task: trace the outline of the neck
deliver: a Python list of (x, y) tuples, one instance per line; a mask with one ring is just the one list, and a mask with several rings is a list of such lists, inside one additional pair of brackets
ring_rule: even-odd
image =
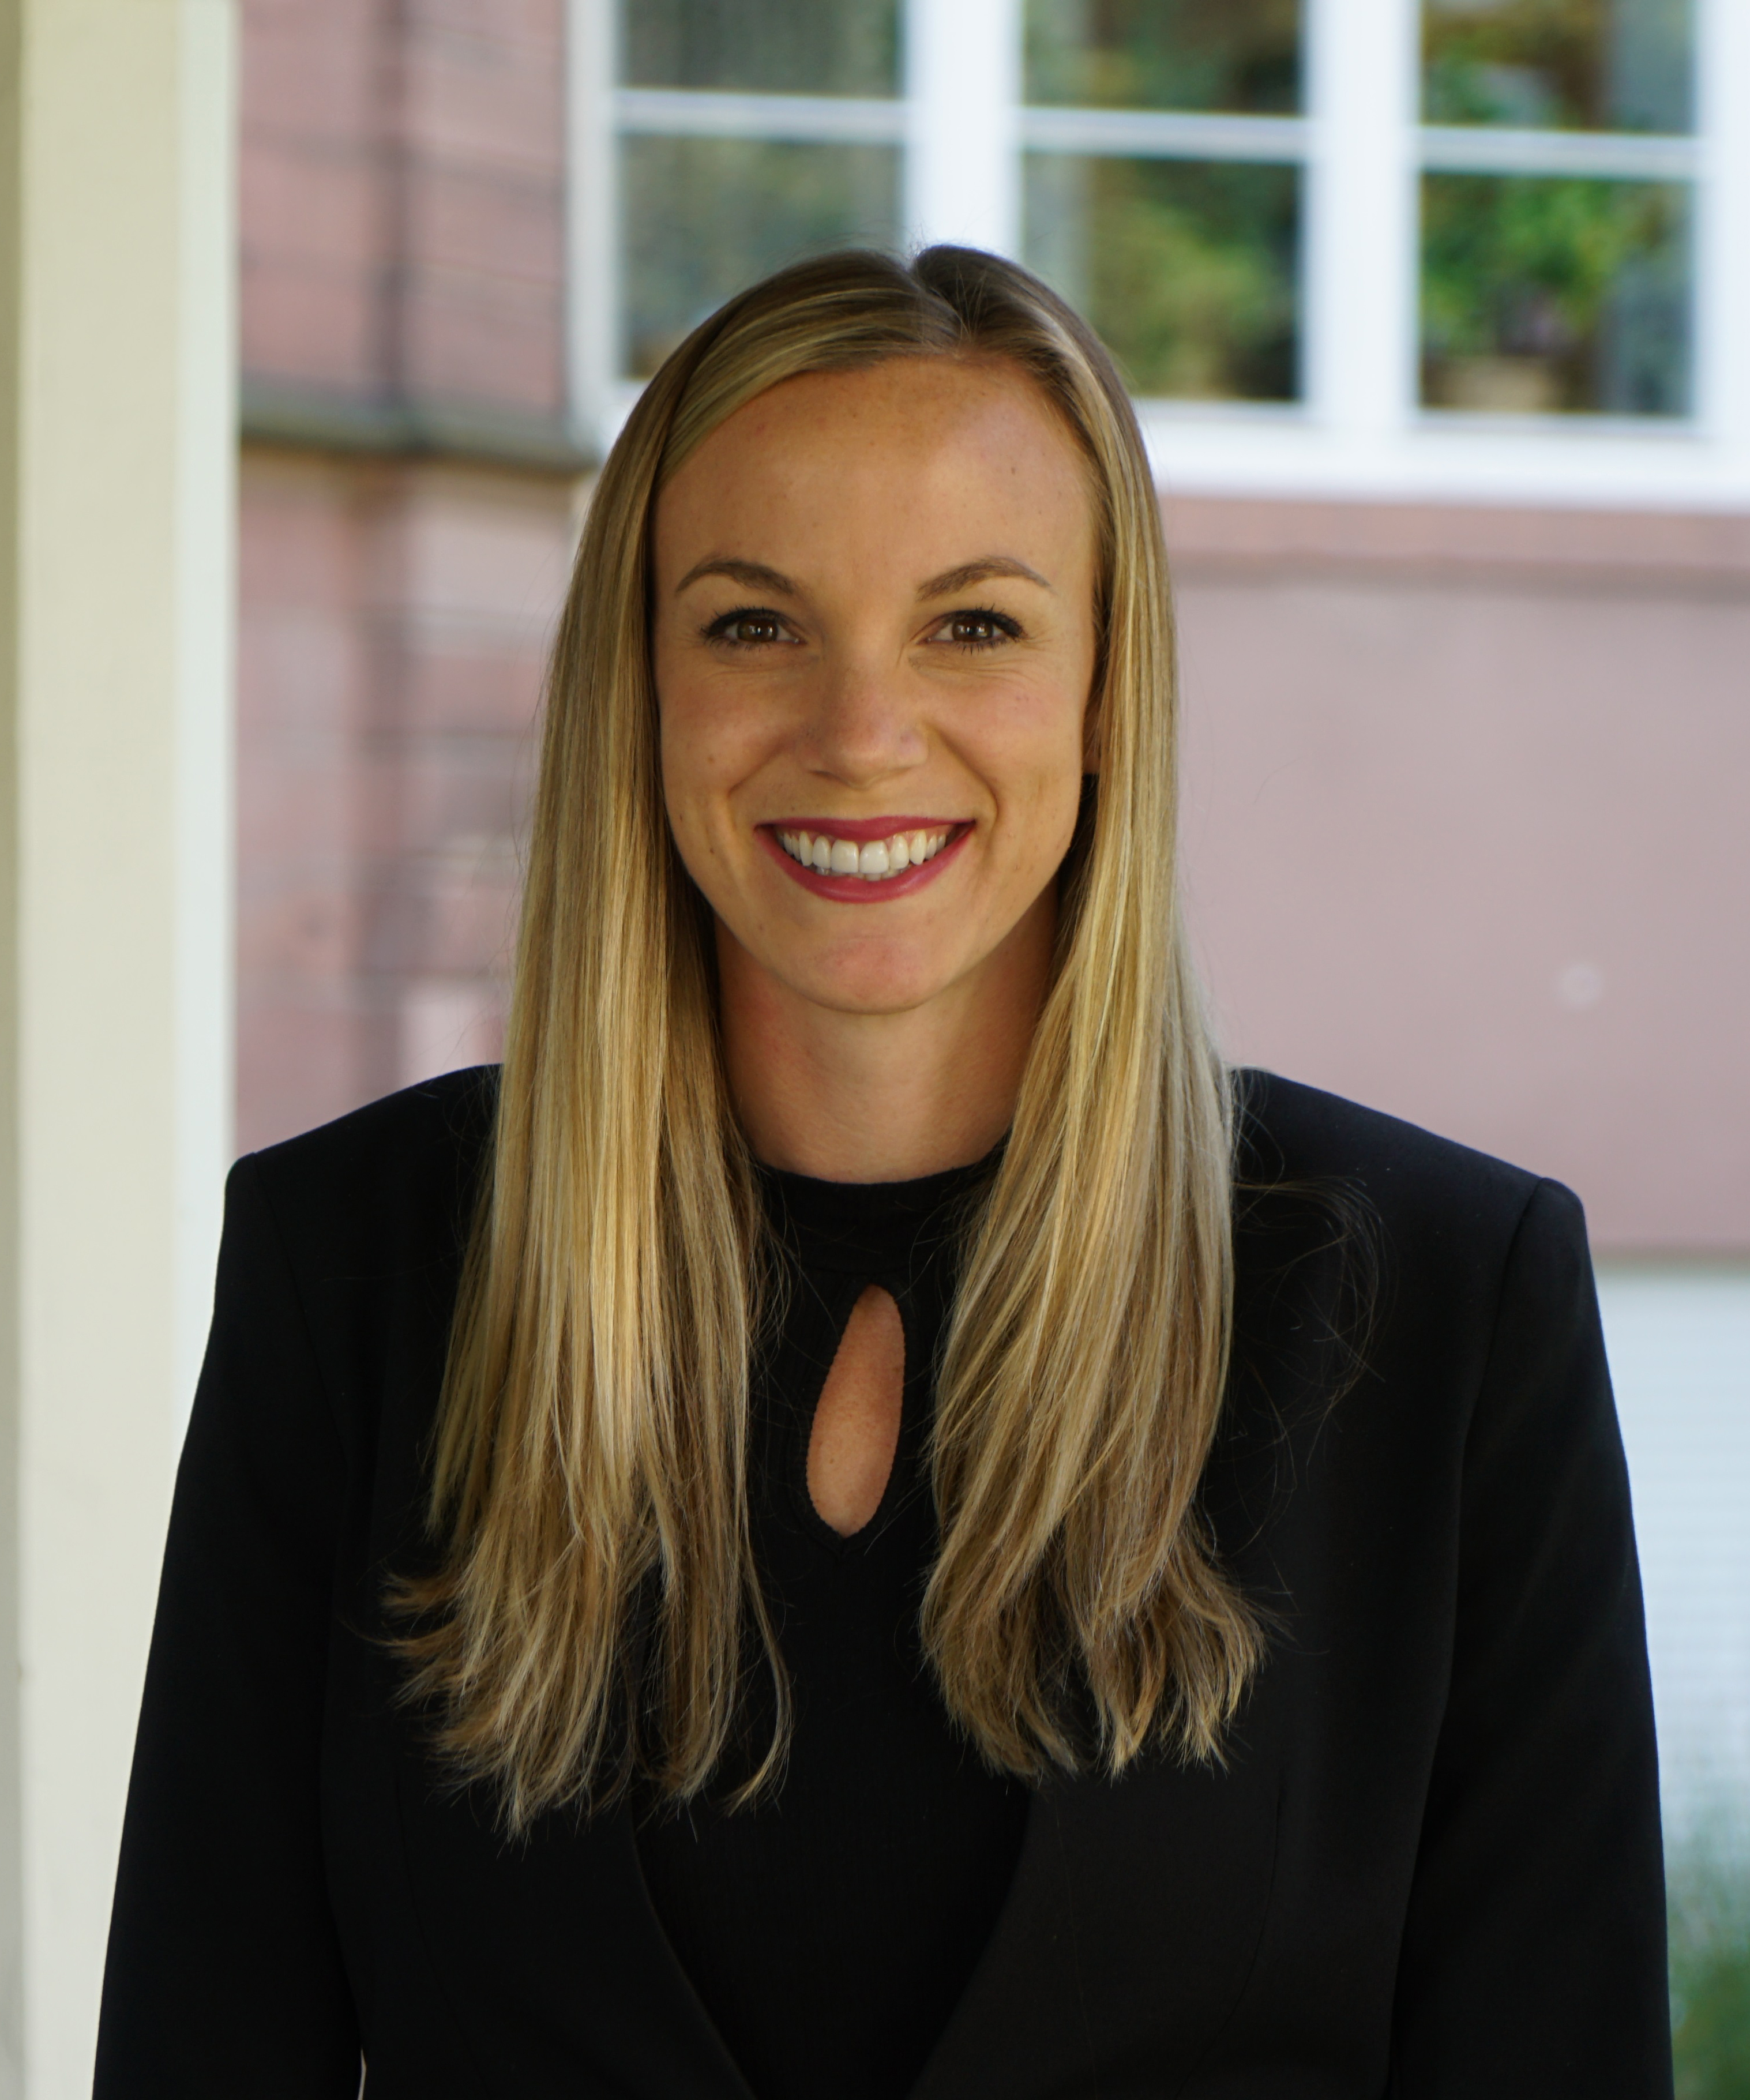
[(976, 1162), (991, 1150), (1008, 1127), (1048, 980), (1055, 913), (1047, 896), (977, 972), (919, 1005), (898, 1012), (844, 1012), (803, 998), (759, 966), (719, 924), (717, 941), (725, 1055), (731, 1095), (755, 1156), (772, 1167), (828, 1180), (867, 1183), (907, 1180)]

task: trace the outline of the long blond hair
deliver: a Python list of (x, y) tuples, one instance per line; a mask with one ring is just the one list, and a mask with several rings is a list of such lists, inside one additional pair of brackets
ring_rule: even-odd
[(1005, 359), (1032, 377), (1086, 454), (1099, 540), (1098, 779), (1062, 872), (1058, 951), (1005, 1151), (966, 1240), (941, 1365), (931, 1458), (941, 1542), (922, 1610), (923, 1643), (950, 1713), (994, 1766), (1034, 1779), (1051, 1767), (1121, 1769), (1153, 1738), (1188, 1756), (1213, 1756), (1262, 1650), (1257, 1619), (1214, 1561), (1196, 1500), (1225, 1386), (1232, 1300), (1230, 1101), (1182, 936), (1175, 875), (1176, 740), (1172, 632), (1161, 523), (1144, 448), (1121, 382), (1095, 337), (1056, 296), (1016, 265), (975, 251), (936, 247), (909, 264), (856, 250), (795, 266), (735, 298), (693, 333), (649, 382), (603, 467), (554, 647), (508, 1039), (487, 1176), (456, 1310), (432, 1464), (436, 1573), (402, 1585), (412, 1694), (434, 1702), (440, 1743), (457, 1773), (495, 1783), (511, 1828), (556, 1804), (601, 1805), (635, 1775), (672, 1798), (696, 1793), (722, 1761), (752, 1652), (772, 1672), (778, 1725), (747, 1793), (778, 1770), (788, 1727), (784, 1670), (751, 1554), (746, 1489), (749, 1378), (766, 1274), (758, 1189), (721, 1070), (707, 913), (676, 855), (663, 814), (647, 624), (650, 523), (657, 493), (701, 441), (740, 405), (786, 378), (909, 355)]

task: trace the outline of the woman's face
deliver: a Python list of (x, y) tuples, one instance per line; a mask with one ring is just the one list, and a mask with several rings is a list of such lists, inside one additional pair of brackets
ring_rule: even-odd
[(898, 1012), (1002, 974), (1006, 960), (1050, 944), (1057, 872), (1076, 823), (1095, 658), (1095, 536), (1083, 458), (1030, 380), (1003, 362), (907, 357), (856, 373), (809, 375), (782, 383), (738, 409), (699, 448), (661, 495), (655, 517), (653, 644), (666, 807), (682, 860), (744, 960), (796, 998), (845, 1013)]

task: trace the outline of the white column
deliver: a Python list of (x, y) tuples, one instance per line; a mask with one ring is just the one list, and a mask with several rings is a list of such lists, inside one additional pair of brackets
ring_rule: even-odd
[(0, 2093), (54, 2100), (87, 2093), (114, 1861), (175, 1449), (207, 1313), (231, 1112), (230, 677), (235, 448), (232, 178), (235, 24), (231, 0), (7, 0), (1, 6), (0, 380), (0, 700), (7, 728), (0, 830), (0, 1462), (7, 1474), (0, 1542), (0, 1923), (8, 1968), (0, 2007)]
[(1415, 138), (1417, 100), (1417, 0), (1311, 0), (1307, 13), (1308, 104), (1314, 137), (1308, 169), (1305, 285), (1307, 398), (1311, 412), (1333, 438), (1364, 446), (1386, 442), (1406, 424), (1416, 399), (1417, 262)]
[(1021, 95), (1021, 0), (908, 0), (905, 25), (910, 129), (904, 197), (905, 237), (912, 246), (946, 240), (1016, 256), (1020, 236), (1018, 113)]

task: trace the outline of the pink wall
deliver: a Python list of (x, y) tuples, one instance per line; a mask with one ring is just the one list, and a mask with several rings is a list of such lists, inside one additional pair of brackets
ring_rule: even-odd
[(1187, 501), (1171, 507), (1188, 724), (1187, 842), (1195, 923), (1226, 1043), (1233, 1053), (1357, 1097), (1570, 1181), (1586, 1201), (1596, 1241), (1607, 1248), (1679, 1252), (1750, 1248), (1750, 521)]

